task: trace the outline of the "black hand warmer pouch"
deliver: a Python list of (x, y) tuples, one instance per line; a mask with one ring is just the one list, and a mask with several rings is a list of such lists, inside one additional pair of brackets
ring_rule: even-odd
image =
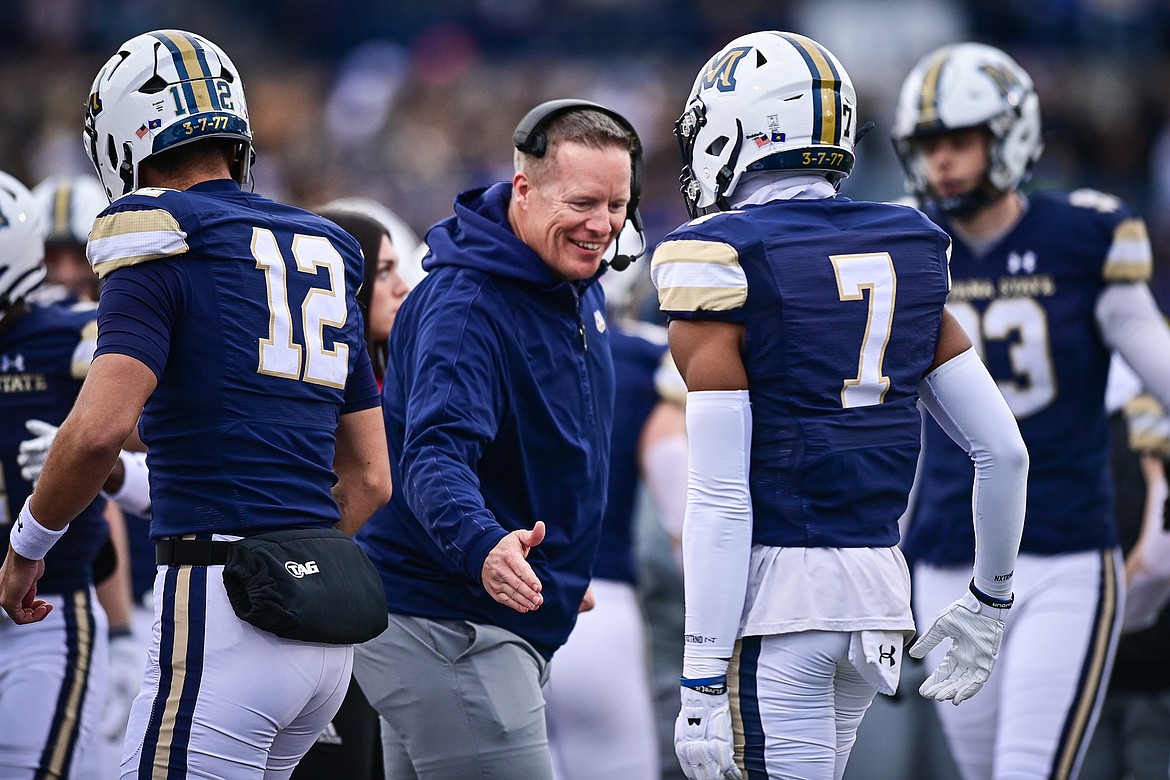
[(273, 531), (231, 542), (223, 572), (223, 579), (230, 602), (237, 616), (258, 628), (284, 638), (302, 641), (343, 645), (362, 643), (382, 633), (388, 625), (388, 609), (382, 584), (372, 564), (358, 545), (347, 535), (337, 530), (316, 528)]

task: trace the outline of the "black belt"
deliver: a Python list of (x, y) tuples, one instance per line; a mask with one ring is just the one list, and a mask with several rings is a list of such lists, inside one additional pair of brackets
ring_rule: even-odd
[(229, 542), (172, 538), (160, 539), (156, 544), (156, 565), (184, 565), (205, 566), (224, 565), (227, 561)]

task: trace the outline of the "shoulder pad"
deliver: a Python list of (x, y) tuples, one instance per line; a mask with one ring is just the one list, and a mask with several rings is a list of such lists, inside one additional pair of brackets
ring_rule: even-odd
[(71, 375), (76, 380), (84, 380), (87, 376), (89, 367), (92, 362), (96, 348), (98, 333), (97, 320), (88, 320), (80, 330), (78, 343), (74, 350), (71, 361)]
[(1092, 209), (1102, 213), (1112, 213), (1118, 211), (1123, 205), (1122, 201), (1115, 196), (1096, 190), (1088, 188), (1083, 188), (1068, 193), (1068, 201), (1073, 207)]
[(660, 308), (664, 311), (728, 311), (741, 308), (747, 301), (747, 278), (740, 264), (738, 249), (725, 242), (713, 240), (677, 239), (664, 241), (656, 249), (651, 260), (651, 275), (659, 296)]
[[(128, 203), (119, 208), (115, 206), (96, 219), (90, 233), (86, 252), (95, 274), (103, 279), (115, 269), (182, 254), (188, 251), (187, 235), (174, 215), (165, 209), (140, 203)], [(169, 191), (163, 190), (158, 195)]]
[(1142, 219), (1135, 217), (1121, 220), (1114, 228), (1112, 239), (1102, 272), (1104, 280), (1108, 282), (1145, 282), (1151, 279), (1153, 268), (1152, 249), (1145, 223)]

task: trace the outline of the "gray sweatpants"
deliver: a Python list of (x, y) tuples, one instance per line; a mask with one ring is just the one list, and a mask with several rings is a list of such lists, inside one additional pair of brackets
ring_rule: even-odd
[(436, 620), (390, 613), (388, 629), (378, 637), (355, 648), (353, 671), (365, 695), (381, 716), (386, 778), (397, 780), (498, 780), (518, 778), (529, 780), (553, 780), (541, 687), (547, 677), (547, 662), (530, 644), (513, 633), (494, 626), (455, 620)]

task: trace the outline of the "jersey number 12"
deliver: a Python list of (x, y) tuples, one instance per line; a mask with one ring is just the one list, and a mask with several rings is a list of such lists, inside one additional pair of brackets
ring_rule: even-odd
[(301, 304), (302, 338), (298, 341), (294, 337), (287, 278), (288, 268), (274, 235), (269, 229), (253, 228), (251, 248), (257, 267), (265, 272), (269, 314), (268, 336), (259, 340), (258, 373), (344, 389), (348, 373), (348, 344), (336, 343), (331, 349), (325, 345), (324, 327), (342, 328), (347, 319), (347, 303), (344, 296), (344, 260), (327, 238), (296, 234), (291, 244), (297, 272), (316, 275), (319, 268), (326, 268), (329, 281), (328, 288), (310, 287)]

